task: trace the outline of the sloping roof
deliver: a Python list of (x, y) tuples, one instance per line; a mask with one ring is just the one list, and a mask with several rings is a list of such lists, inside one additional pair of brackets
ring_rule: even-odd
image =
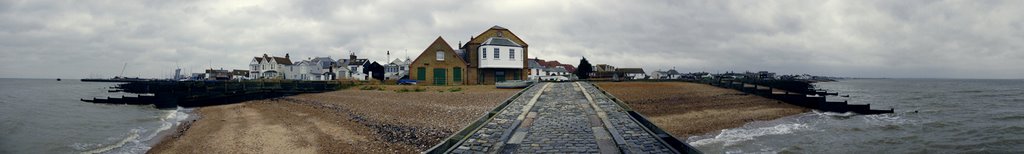
[(681, 74), (679, 72), (673, 69), (666, 72), (670, 75), (676, 75)]
[(496, 37), (492, 37), (490, 38), (481, 45), (492, 45), (507, 46), (522, 47), (522, 46), (506, 38)]
[(430, 62), (428, 61), (420, 61), (423, 60), (428, 60), (433, 61), (435, 56), (434, 51), (442, 51), (446, 54), (443, 55), (446, 57), (444, 63), (454, 62), (462, 66), (460, 67), (465, 67), (466, 61), (457, 55), (456, 51), (440, 36), (432, 42), (428, 47), (424, 49), (420, 55), (409, 64), (412, 65), (417, 65), (417, 63)]
[(508, 30), (506, 28), (496, 25), (490, 28), (491, 29), (504, 30)]
[(529, 59), (528, 62), (528, 67), (532, 69), (533, 68), (544, 68), (543, 66), (539, 64), (538, 59)]
[(615, 71), (615, 72), (620, 73), (645, 73), (642, 68), (617, 68)]
[(293, 64), (291, 60), (289, 58), (279, 57), (272, 57), (272, 58), (276, 63), (280, 64), (291, 65)]
[(576, 69), (573, 65), (569, 64), (562, 64), (562, 66), (567, 70), (565, 71), (571, 72), (575, 72), (576, 70)]

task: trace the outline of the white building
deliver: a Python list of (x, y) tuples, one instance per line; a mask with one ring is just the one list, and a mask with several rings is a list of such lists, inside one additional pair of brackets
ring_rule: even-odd
[(655, 71), (655, 72), (651, 74), (651, 79), (680, 79), (682, 76), (682, 74), (677, 71), (673, 69), (671, 69), (667, 71)]
[(515, 42), (501, 36), (490, 38), (479, 46), (479, 68), (504, 68), (523, 69), (523, 61), (521, 61), (527, 57), (523, 57), (523, 47)]
[(355, 54), (351, 54), (349, 59), (338, 59), (339, 65), (347, 68), (347, 75), (343, 75), (348, 79), (363, 80), (369, 80), (369, 73), (363, 73), (363, 69), (370, 64), (369, 60), (365, 59), (357, 59), (357, 56)]
[(409, 66), (412, 62), (412, 60), (408, 58), (404, 59), (406, 60), (396, 59), (384, 66), (385, 68), (385, 79), (399, 79), (407, 75), (408, 75), (409, 70)]
[(249, 74), (251, 79), (287, 79), (289, 73), (292, 73), (287, 68), (293, 64), (288, 54), (285, 55), (285, 57), (271, 57), (265, 54), (261, 57), (255, 57), (250, 63)]
[(317, 57), (315, 58), (310, 58), (307, 60), (300, 61), (295, 63), (294, 65), (288, 66), (288, 72), (290, 72), (288, 77), (289, 79), (304, 80), (333, 80), (338, 78), (337, 73), (340, 72), (334, 69), (340, 69), (345, 67), (336, 67), (338, 62), (329, 57)]

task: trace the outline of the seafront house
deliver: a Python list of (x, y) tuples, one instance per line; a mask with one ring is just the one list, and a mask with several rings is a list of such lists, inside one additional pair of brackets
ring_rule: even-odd
[(651, 79), (679, 79), (683, 76), (679, 72), (674, 69), (671, 69), (667, 71), (656, 71), (654, 72), (650, 75)]
[(467, 64), (467, 68), (464, 74), (468, 74), (466, 79), (467, 83), (472, 85), (479, 84), (493, 84), (508, 80), (522, 80), (526, 78), (528, 73), (528, 44), (509, 30), (500, 26), (493, 26), (475, 37), (471, 37), (469, 41), (464, 45), (460, 44), (458, 53), (463, 53), (461, 57)]
[(356, 55), (353, 52), (348, 59), (339, 59), (338, 61), (342, 66), (346, 67), (348, 71), (346, 76), (348, 79), (363, 80), (368, 80), (369, 76), (368, 73), (364, 73), (363, 71), (370, 63), (368, 59), (358, 59)]
[(642, 68), (617, 68), (615, 71), (615, 77), (620, 77), (623, 79), (629, 79), (633, 80), (640, 79), (646, 79), (647, 77), (646, 73), (645, 72)]
[(532, 58), (534, 59), (529, 59), (528, 64), (529, 68), (528, 72), (528, 76), (530, 80), (536, 80), (547, 77), (555, 76), (559, 76), (570, 77), (574, 75), (571, 73), (575, 71), (575, 67), (570, 64), (563, 64), (557, 61), (547, 61), (536, 58)]
[(389, 63), (385, 65), (385, 79), (394, 80), (400, 79), (408, 75), (409, 69), (409, 67), (412, 62), (412, 60), (408, 58), (404, 60), (398, 59), (396, 57), (396, 59)]
[(409, 66), (412, 70), (409, 75), (410, 79), (417, 80), (417, 84), (430, 85), (463, 85), (467, 83), (467, 77), (466, 70), (467, 64), (442, 37), (438, 37), (418, 56), (413, 61)]
[(272, 57), (265, 54), (261, 57), (254, 57), (250, 64), (250, 72), (249, 74), (251, 79), (286, 79), (286, 74), (285, 70), (286, 66), (294, 65), (293, 64), (288, 54), (283, 57)]
[(315, 58), (310, 58), (307, 60), (300, 61), (295, 63), (294, 65), (288, 66), (289, 79), (304, 80), (333, 80), (338, 78), (338, 71), (335, 70), (338, 62), (329, 57), (317, 57)]
[(615, 67), (607, 64), (597, 64), (592, 67), (593, 72), (590, 75), (591, 78), (612, 78), (615, 74)]
[(231, 80), (245, 80), (249, 79), (249, 75), (250, 71), (248, 70), (235, 69), (231, 71)]

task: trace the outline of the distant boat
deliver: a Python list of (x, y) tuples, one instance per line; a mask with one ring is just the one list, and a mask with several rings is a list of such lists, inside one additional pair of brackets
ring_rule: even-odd
[(58, 81), (61, 81), (61, 79), (59, 78), (55, 79)]

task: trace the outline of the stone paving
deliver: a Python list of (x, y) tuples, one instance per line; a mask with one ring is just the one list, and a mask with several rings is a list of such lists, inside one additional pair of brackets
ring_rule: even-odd
[(606, 95), (589, 83), (578, 82), (576, 83), (540, 83), (527, 90), (480, 128), (461, 143), (451, 153), (675, 153), (672, 150), (628, 116), (624, 109), (618, 106)]

